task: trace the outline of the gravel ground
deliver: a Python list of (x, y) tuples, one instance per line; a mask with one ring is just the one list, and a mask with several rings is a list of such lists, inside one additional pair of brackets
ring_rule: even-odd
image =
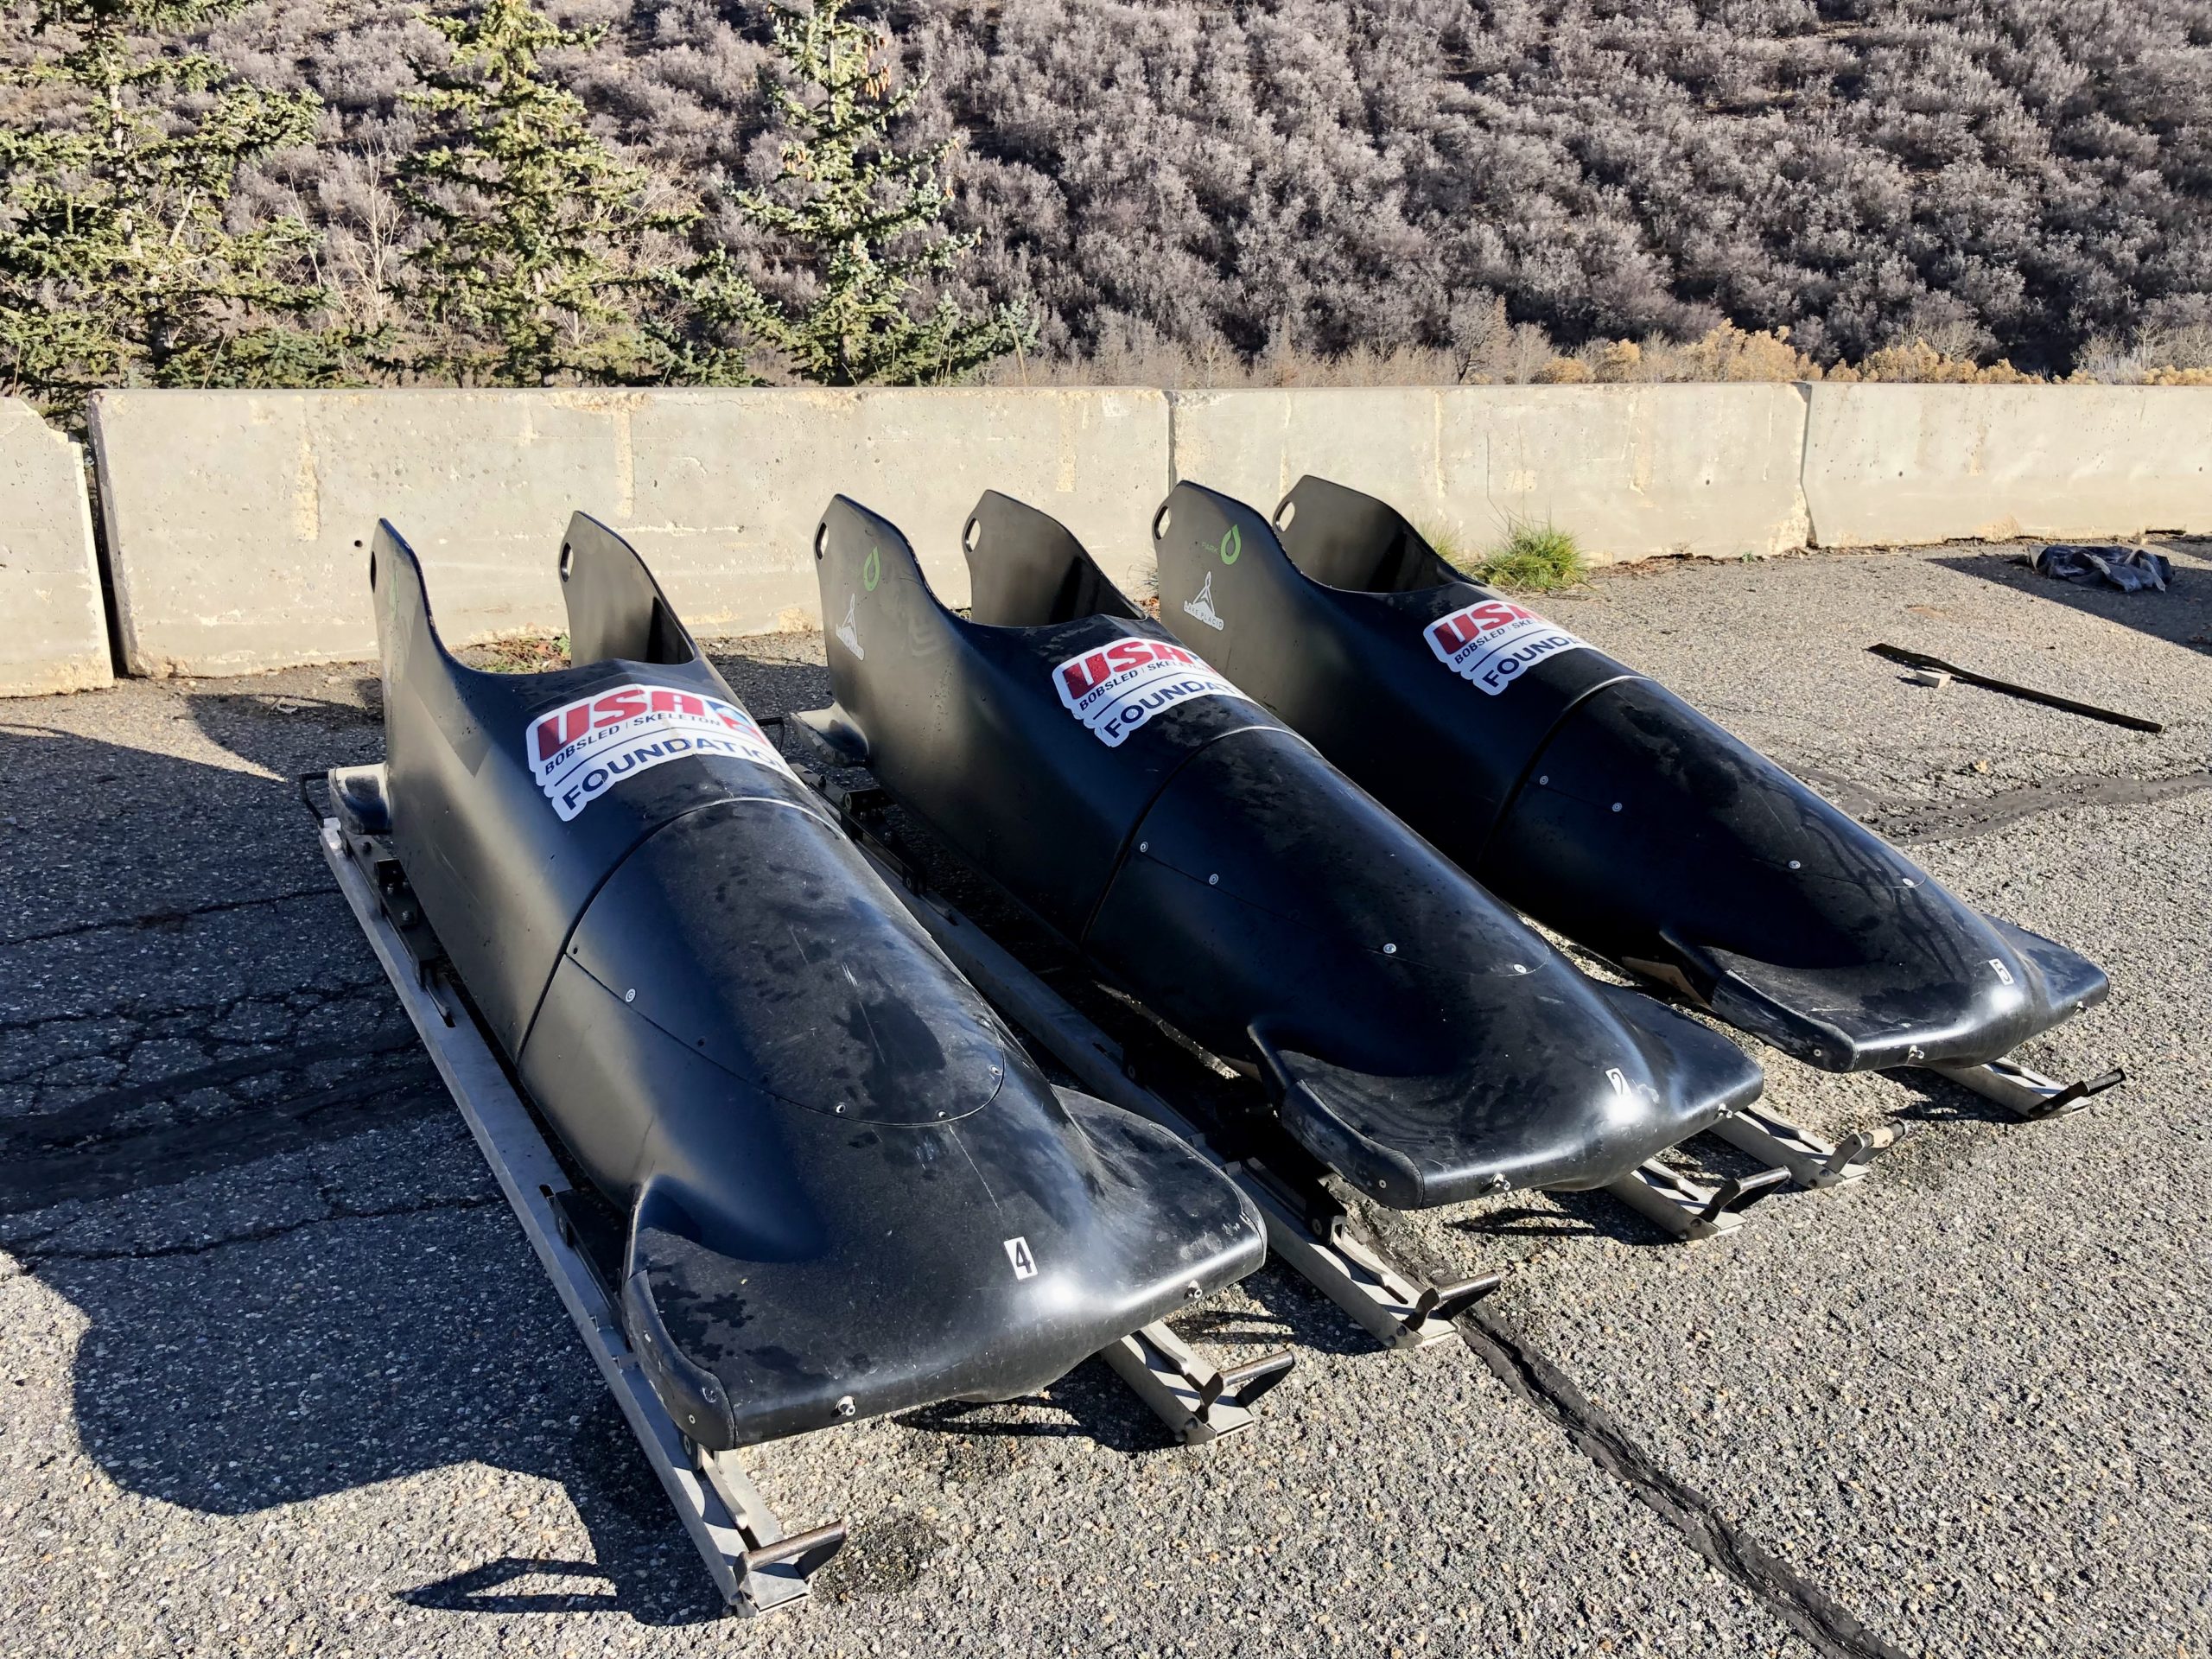
[[(1300, 1363), (1248, 1435), (1184, 1452), (1095, 1362), (1033, 1402), (925, 1412), (759, 1450), (755, 1471), (791, 1522), (849, 1516), (854, 1540), (804, 1609), (754, 1624), (720, 1618), (702, 1573), (324, 872), (295, 779), (382, 752), (372, 674), (356, 669), (159, 683), (0, 706), (0, 1649), (10, 1656), (781, 1652), (2212, 1656), (2212, 1132), (2201, 1103), (2212, 850), (2212, 564), (2188, 548), (2171, 595), (2106, 595), (2038, 582), (1999, 547), (1621, 570), (1548, 606), (1567, 625), (1650, 671), (1896, 839), (1974, 901), (2090, 952), (2113, 976), (2110, 1002), (2030, 1048), (2029, 1060), (2068, 1076), (2124, 1064), (2132, 1082), (2075, 1118), (2030, 1127), (1933, 1079), (1825, 1077), (1767, 1052), (1770, 1104), (1827, 1130), (1890, 1122), (1904, 1137), (1864, 1183), (1767, 1201), (1731, 1239), (1671, 1246), (1603, 1198), (1517, 1200), (1393, 1221), (1402, 1246), (1442, 1268), (1515, 1269), (1462, 1343), (1385, 1355), (1294, 1278), (1273, 1268), (1181, 1323), (1224, 1357), (1289, 1342)], [(1863, 648), (1879, 639), (2167, 722), (2143, 735), (1966, 688), (1920, 689)], [(782, 635), (721, 648), (732, 682), (762, 714), (823, 700), (818, 639)]]

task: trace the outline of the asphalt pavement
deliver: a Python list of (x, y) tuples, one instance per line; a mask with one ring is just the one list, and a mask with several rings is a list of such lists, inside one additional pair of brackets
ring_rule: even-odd
[[(1766, 1052), (1770, 1104), (1828, 1133), (1888, 1125), (1900, 1139), (1863, 1182), (1769, 1199), (1732, 1237), (1681, 1246), (1602, 1197), (1525, 1198), (1380, 1221), (1395, 1244), (1443, 1271), (1511, 1270), (1459, 1342), (1383, 1353), (1300, 1281), (1274, 1267), (1177, 1323), (1217, 1357), (1293, 1345), (1299, 1364), (1246, 1434), (1186, 1452), (1095, 1361), (1033, 1401), (925, 1411), (758, 1449), (752, 1466), (790, 1523), (848, 1517), (853, 1541), (800, 1610), (751, 1624), (728, 1619), (327, 876), (299, 778), (382, 754), (372, 668), (156, 683), (0, 708), (0, 1651), (19, 1659), (96, 1655), (852, 1654), (2212, 1656), (2212, 563), (2185, 543), (2174, 592), (2128, 597), (2039, 581), (2005, 546), (1640, 566), (1544, 603), (1561, 622), (1662, 679), (1892, 838), (1974, 902), (2088, 953), (2112, 974), (2113, 996), (2023, 1057), (2062, 1077), (2125, 1066), (2131, 1081), (2074, 1117), (2032, 1125), (1923, 1073), (1830, 1077)], [(722, 641), (716, 659), (759, 714), (825, 701), (818, 636)], [(1865, 649), (1881, 640), (2166, 723), (2143, 734), (1958, 684), (1930, 690)]]

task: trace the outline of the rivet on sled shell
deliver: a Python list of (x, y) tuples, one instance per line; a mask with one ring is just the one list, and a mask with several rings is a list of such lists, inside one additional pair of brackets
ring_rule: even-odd
[(1209, 874), (1208, 881), (1210, 886), (1217, 886), (1219, 878), (1217, 874)]
[(1623, 810), (1623, 803), (1616, 802), (1611, 804), (1611, 810), (1617, 814)]
[(637, 995), (636, 989), (632, 988), (626, 991), (624, 998), (626, 1004), (634, 1002)]
[(1787, 867), (1792, 870), (1797, 870), (1801, 868), (1801, 861), (1795, 860), (1789, 860)]
[(1548, 775), (1545, 774), (1539, 777), (1538, 782), (1540, 785), (1548, 785)]
[(1394, 943), (1386, 943), (1382, 949), (1384, 954), (1395, 954), (1397, 948)]
[(854, 1397), (849, 1394), (839, 1398), (836, 1403), (835, 1409), (840, 1418), (850, 1418), (855, 1414), (856, 1406)]
[(1204, 1294), (1203, 1286), (1198, 1281), (1194, 1281), (1188, 1283), (1184, 1290), (1186, 1300), (1195, 1302), (1202, 1299)]

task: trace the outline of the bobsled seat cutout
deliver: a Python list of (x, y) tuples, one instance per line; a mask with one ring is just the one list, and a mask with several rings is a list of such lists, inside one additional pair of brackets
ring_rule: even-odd
[(562, 546), (575, 665), (530, 676), (479, 673), (454, 660), (436, 637), (417, 560), (391, 525), (379, 525), (372, 557), (386, 695), (388, 823), (393, 849), (458, 978), (574, 1163), (628, 1220), (618, 1294), (632, 1347), (678, 1426), (713, 1449), (950, 1399), (996, 1399), (1034, 1390), (1128, 1332), (1257, 1266), (1265, 1250), (1255, 1214), (1227, 1181), (1180, 1143), (1129, 1113), (1047, 1084), (1001, 1022), (889, 893), (696, 647), (634, 553), (613, 533), (579, 514)]
[[(1158, 543), (1163, 617), (1179, 639), (1304, 735), (1465, 870), (1527, 913), (1655, 986), (1666, 988), (1804, 1061), (1835, 1071), (1993, 1059), (2105, 994), (2104, 975), (2075, 953), (1973, 910), (1896, 849), (1661, 686), (1508, 596), (1471, 582), (1440, 558), (1402, 516), (1374, 498), (1308, 476), (1283, 499), (1273, 525), (1249, 506), (1191, 483), (1176, 486)], [(1204, 592), (1212, 619), (1193, 620), (1185, 601)], [(1217, 554), (1225, 537), (1241, 550), (1231, 565)]]
[(936, 601), (906, 539), (888, 521), (841, 497), (823, 518), (815, 545), (825, 615), (851, 617), (855, 638), (828, 645), (836, 705), (809, 719), (864, 747), (878, 782), (947, 843), (1084, 952), (1098, 972), (1196, 1040), (1261, 1072), (1282, 1123), (1311, 1151), (1382, 1204), (1413, 1208), (1515, 1187), (1599, 1185), (1758, 1095), (1759, 1071), (1734, 1046), (1642, 995), (1591, 982), (1286, 728), (1122, 598), (1063, 526), (1017, 502), (986, 496), (966, 529), (979, 620), (962, 620)]

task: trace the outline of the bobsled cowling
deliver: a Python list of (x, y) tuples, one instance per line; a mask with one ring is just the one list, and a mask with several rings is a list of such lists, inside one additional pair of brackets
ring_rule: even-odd
[(629, 1220), (619, 1294), (632, 1346), (684, 1433), (715, 1449), (944, 1400), (1007, 1398), (1039, 1388), (1116, 1338), (1260, 1265), (1265, 1244), (1249, 1202), (1180, 1141), (1124, 1110), (1047, 1084), (995, 1015), (886, 889), (693, 644), (640, 562), (619, 537), (578, 514), (560, 554), (575, 666), (538, 675), (482, 674), (454, 661), (437, 639), (416, 558), (389, 524), (378, 525), (371, 568), (383, 648), (390, 842), (474, 1006), (573, 1160)]
[(2102, 972), (2064, 948), (1973, 910), (1886, 842), (1661, 686), (1503, 594), (1468, 581), (1382, 501), (1307, 476), (1280, 504), (1275, 526), (1245, 505), (1190, 483), (1171, 493), (1157, 538), (1163, 613), (1179, 639), (1330, 756), (1477, 879), (1530, 915), (1651, 984), (1668, 988), (1796, 1058), (1833, 1071), (1993, 1059), (2105, 994)]
[(1727, 1041), (1640, 995), (1592, 982), (1292, 733), (1129, 607), (1059, 525), (1005, 497), (988, 495), (968, 525), (976, 619), (962, 620), (937, 602), (905, 538), (892, 524), (841, 496), (822, 520), (815, 542), (836, 704), (806, 719), (948, 844), (1084, 953), (1097, 971), (1197, 1041), (1262, 1073), (1281, 1121), (1307, 1149), (1379, 1202), (1406, 1209), (1513, 1188), (1599, 1185), (1758, 1094), (1759, 1071)]

